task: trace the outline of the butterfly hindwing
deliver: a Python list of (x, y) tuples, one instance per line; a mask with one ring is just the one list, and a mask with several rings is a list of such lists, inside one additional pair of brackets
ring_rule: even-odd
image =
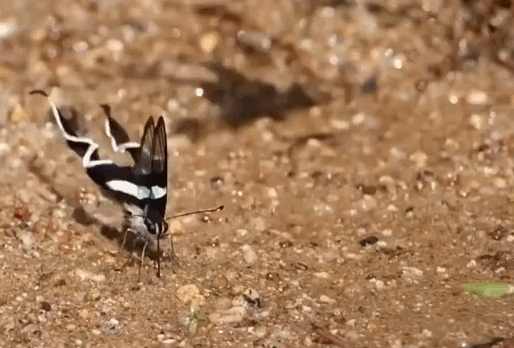
[(131, 142), (128, 134), (122, 126), (112, 117), (111, 112), (111, 107), (106, 104), (100, 104), (101, 107), (105, 114), (107, 118), (105, 124), (105, 133), (109, 138), (111, 142), (112, 147), (115, 152), (122, 152), (128, 151), (135, 162), (138, 158), (140, 146), (138, 142)]

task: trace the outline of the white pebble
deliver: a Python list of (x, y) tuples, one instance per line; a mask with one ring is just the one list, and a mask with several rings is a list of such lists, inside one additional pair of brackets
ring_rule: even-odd
[(425, 167), (428, 157), (425, 153), (421, 151), (418, 151), (410, 155), (410, 160), (416, 163), (417, 167), (420, 168)]
[(35, 240), (32, 232), (23, 230), (21, 230), (16, 233), (16, 234), (18, 238), (20, 238), (23, 244), (23, 248), (26, 250), (28, 250), (32, 249), (33, 245)]
[(302, 307), (303, 312), (307, 312), (308, 313), (312, 311), (312, 307), (304, 305)]
[(266, 227), (266, 225), (264, 220), (262, 217), (258, 217), (251, 220), (251, 223), (254, 229), (260, 232), (264, 231)]
[(239, 229), (235, 232), (241, 237), (243, 237), (247, 235), (248, 234), (248, 230), (244, 229)]
[(395, 147), (394, 147), (389, 150), (390, 154), (391, 160), (395, 161), (404, 159), (406, 156), (405, 152), (402, 151)]
[(209, 320), (213, 323), (219, 324), (228, 323), (236, 323), (241, 322), (246, 315), (247, 311), (244, 306), (236, 306), (238, 307), (233, 307), (227, 310), (224, 310), (209, 314)]
[(315, 273), (316, 278), (327, 279), (329, 278), (329, 274), (326, 272), (319, 272)]
[(81, 269), (76, 269), (75, 271), (75, 275), (79, 277), (82, 280), (90, 280), (98, 282), (104, 281), (105, 279), (105, 275), (101, 274), (92, 274), (91, 272), (85, 271)]
[(391, 204), (389, 204), (387, 208), (388, 211), (393, 212), (397, 212), (398, 210), (398, 209), (395, 205)]
[(503, 189), (507, 187), (507, 180), (504, 178), (498, 177), (494, 179), (494, 186), (499, 189)]
[(348, 121), (344, 120), (332, 119), (330, 122), (332, 126), (334, 129), (342, 131), (343, 130), (347, 130), (350, 128), (350, 124)]
[(336, 301), (332, 299), (325, 295), (321, 295), (319, 299), (321, 301), (319, 302), (326, 303), (333, 303)]
[(469, 262), (468, 263), (466, 266), (468, 268), (476, 267), (477, 265), (476, 259), (475, 261), (474, 259)]
[(467, 104), (468, 103), (474, 105), (481, 105), (487, 103), (488, 99), (488, 95), (484, 91), (476, 90), (472, 90), (466, 97)]
[(375, 286), (377, 290), (381, 290), (385, 289), (385, 283), (381, 280), (377, 280), (376, 279)]
[(259, 326), (255, 328), (254, 333), (257, 337), (264, 337), (266, 334), (267, 330), (265, 326)]
[(277, 198), (278, 196), (277, 192), (275, 188), (268, 188), (267, 190), (267, 194), (269, 198)]
[(384, 229), (382, 232), (383, 236), (389, 237), (387, 236), (392, 236), (392, 232), (393, 233), (391, 229)]
[(469, 123), (474, 129), (479, 130), (483, 127), (483, 119), (481, 115), (477, 114), (473, 114), (470, 116)]
[(246, 263), (251, 264), (255, 263), (257, 261), (257, 257), (256, 253), (252, 250), (251, 246), (246, 244), (242, 246), (243, 257)]
[(0, 39), (5, 39), (10, 37), (14, 35), (18, 30), (18, 26), (17, 22), (14, 18), (10, 18), (10, 19), (3, 22), (0, 22)]
[(424, 272), (421, 270), (417, 268), (413, 267), (402, 267), (402, 278), (409, 283), (416, 283), (419, 279), (423, 277)]
[(361, 210), (367, 212), (373, 210), (377, 207), (377, 203), (375, 199), (372, 196), (368, 195), (364, 195), (362, 200), (356, 202), (357, 207)]
[(178, 299), (185, 303), (191, 302), (191, 308), (195, 309), (205, 304), (205, 296), (201, 295), (199, 290), (196, 285), (192, 284), (188, 284), (181, 287), (176, 291), (176, 295)]
[(365, 113), (361, 112), (356, 114), (352, 117), (352, 123), (355, 125), (359, 125), (363, 123), (366, 117)]

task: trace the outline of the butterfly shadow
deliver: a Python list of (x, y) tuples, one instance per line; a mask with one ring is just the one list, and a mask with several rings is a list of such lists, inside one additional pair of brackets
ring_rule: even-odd
[[(128, 78), (142, 79), (152, 79), (164, 76), (170, 84), (185, 85), (192, 85), (202, 89), (202, 97), (219, 107), (221, 111), (221, 115), (217, 124), (222, 127), (227, 127), (234, 130), (251, 124), (259, 118), (268, 117), (278, 122), (285, 120), (291, 111), (307, 108), (328, 103), (331, 99), (331, 94), (320, 91), (316, 86), (306, 86), (296, 82), (286, 89), (282, 91), (272, 84), (257, 80), (249, 79), (234, 69), (228, 68), (217, 62), (209, 62), (201, 65), (217, 75), (217, 81), (209, 81), (198, 79), (187, 79), (173, 77), (161, 71), (159, 67), (150, 68), (143, 72), (137, 72), (133, 69), (126, 69), (125, 73)], [(207, 134), (212, 129), (210, 125), (195, 117), (187, 117), (177, 121), (172, 130), (172, 134), (183, 134), (195, 141)]]

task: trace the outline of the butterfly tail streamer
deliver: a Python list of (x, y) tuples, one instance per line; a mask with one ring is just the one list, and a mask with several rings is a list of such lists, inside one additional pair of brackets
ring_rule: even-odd
[(105, 127), (105, 132), (108, 138), (110, 139), (112, 148), (115, 152), (121, 152), (119, 153), (129, 152), (134, 162), (138, 161), (138, 157), (140, 149), (140, 144), (136, 142), (131, 142), (128, 134), (122, 126), (112, 117), (111, 108), (108, 104), (101, 104), (100, 106), (104, 112), (106, 116)]

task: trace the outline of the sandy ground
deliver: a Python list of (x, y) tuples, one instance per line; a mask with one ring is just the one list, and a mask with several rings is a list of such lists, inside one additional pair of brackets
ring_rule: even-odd
[[(513, 297), (491, 298), (469, 295), (461, 287), (468, 282), (513, 282), (514, 144), (513, 16), (510, 1), (391, 0), (382, 2), (319, 0), (156, 0), (0, 1), (0, 347), (461, 347), (514, 347)], [(98, 104), (110, 103), (118, 120), (138, 139), (148, 115), (164, 115), (169, 133), (171, 195), (167, 215), (224, 205), (224, 211), (180, 218), (170, 222), (180, 266), (174, 268), (166, 258), (162, 278), (157, 278), (153, 261), (146, 257), (141, 278), (137, 258), (119, 270), (131, 252), (119, 249), (119, 207), (102, 197), (49, 119), (47, 101), (27, 93), (34, 88), (45, 89), (66, 113), (75, 115), (78, 129), (103, 143), (102, 154), (124, 162), (127, 158), (112, 153), (102, 132), (104, 116)]]

